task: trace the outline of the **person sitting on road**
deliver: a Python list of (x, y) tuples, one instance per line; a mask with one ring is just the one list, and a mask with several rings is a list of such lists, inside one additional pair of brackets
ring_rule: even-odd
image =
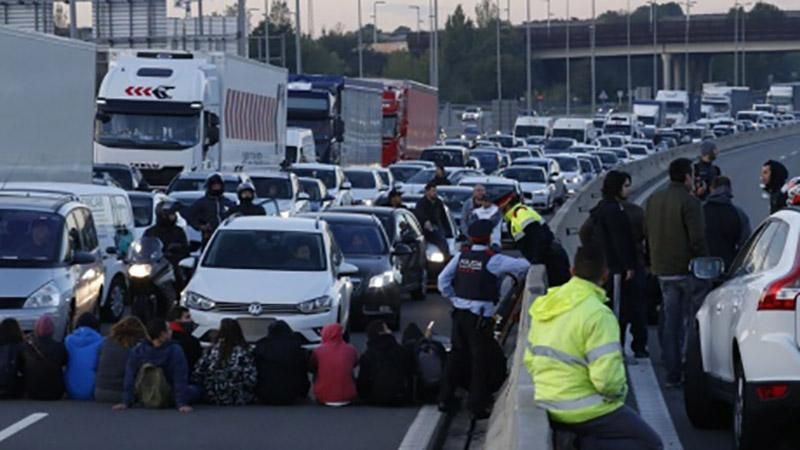
[(313, 351), (310, 361), (310, 369), (315, 375), (313, 388), (314, 396), (319, 403), (329, 406), (344, 406), (353, 402), (358, 397), (352, 371), (358, 366), (358, 351), (343, 339), (343, 327), (337, 323), (325, 325), (322, 331), (322, 344)]
[(280, 320), (271, 324), (268, 335), (256, 342), (254, 354), (258, 378), (254, 393), (263, 404), (288, 405), (307, 397), (310, 386), (308, 375), (308, 368), (309, 352), (302, 347), (303, 339), (293, 332), (285, 321)]
[(191, 375), (197, 362), (202, 357), (202, 349), (200, 340), (193, 336), (192, 333), (197, 325), (193, 322), (190, 310), (182, 306), (176, 306), (168, 313), (169, 326), (172, 332), (172, 340), (178, 343), (184, 352), (187, 361), (188, 371), (187, 375)]
[(226, 217), (238, 216), (263, 216), (267, 215), (263, 206), (254, 204), (254, 201), (256, 197), (256, 191), (254, 185), (249, 182), (242, 182), (237, 188), (237, 196), (239, 201), (238, 205), (231, 207), (228, 211)]
[(69, 397), (75, 400), (92, 400), (94, 395), (96, 374), (99, 356), (99, 351), (104, 339), (100, 332), (100, 322), (92, 313), (86, 312), (78, 318), (75, 331), (66, 337), (65, 344), (68, 355), (68, 360), (64, 377), (66, 390)]
[(399, 344), (384, 320), (370, 322), (367, 328), (367, 349), (360, 358), (357, 385), (359, 397), (367, 403), (375, 405), (398, 406), (409, 403), (412, 393), (412, 380), (414, 372), (414, 366), (412, 354), (406, 348)]
[(193, 411), (190, 405), (201, 398), (201, 392), (198, 387), (189, 384), (186, 358), (180, 346), (175, 342), (171, 340), (171, 331), (166, 321), (155, 317), (147, 325), (147, 339), (141, 342), (133, 348), (127, 362), (123, 387), (123, 402), (112, 406), (116, 410), (122, 410), (132, 407), (136, 401), (144, 402), (149, 400), (143, 398), (143, 393), (150, 393), (154, 387), (147, 383), (166, 381), (169, 399), (153, 406), (164, 407), (170, 404), (175, 404), (180, 412), (187, 413)]
[(251, 403), (254, 399), (254, 390), (257, 380), (257, 373), (252, 352), (243, 335), (240, 325), (235, 319), (222, 319), (215, 344), (208, 348), (195, 367), (193, 374), (193, 381), (203, 388), (206, 401), (212, 404), (221, 405), (245, 405)]
[(63, 342), (58, 342), (53, 339), (53, 335), (55, 328), (52, 316), (44, 313), (36, 322), (34, 326), (34, 333), (25, 344), (22, 353), (25, 393), (28, 398), (36, 400), (60, 400), (65, 394), (64, 380), (64, 368), (67, 363), (67, 353)]
[(581, 247), (576, 252), (572, 278), (564, 285), (551, 289), (533, 303), (529, 311), (531, 323), (524, 363), (536, 387), (534, 401), (547, 411), (554, 428), (567, 430), (578, 434), (579, 449), (662, 449), (661, 439), (637, 413), (625, 404), (628, 387), (617, 319), (605, 303), (606, 295), (602, 287), (609, 274), (602, 251), (591, 247)]
[(129, 316), (116, 323), (112, 328), (110, 334), (100, 347), (94, 395), (95, 400), (99, 402), (118, 403), (123, 402), (123, 384), (127, 362), (132, 348), (147, 337), (146, 329), (142, 322), (135, 316)]
[(22, 394), (24, 389), (22, 372), (22, 368), (23, 361), (22, 357), (24, 337), (18, 321), (13, 318), (6, 318), (0, 324), (0, 398), (18, 398)]

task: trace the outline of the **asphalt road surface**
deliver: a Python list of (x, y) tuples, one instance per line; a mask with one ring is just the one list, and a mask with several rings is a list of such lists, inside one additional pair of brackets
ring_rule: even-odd
[[(734, 203), (742, 207), (749, 216), (753, 230), (768, 216), (769, 210), (768, 202), (763, 196), (759, 185), (760, 168), (765, 161), (771, 159), (785, 163), (791, 175), (800, 175), (800, 137), (792, 137), (762, 143), (737, 149), (722, 155), (717, 162), (724, 174), (732, 179), (734, 195)], [(669, 418), (655, 425), (667, 430), (672, 429), (677, 435), (677, 445), (666, 442), (665, 448), (683, 448), (688, 450), (715, 449), (727, 449), (732, 447), (732, 433), (730, 427), (717, 430), (698, 430), (693, 427), (685, 414), (683, 389), (667, 389), (659, 388), (665, 384), (665, 373), (660, 357), (660, 350), (655, 327), (651, 327), (649, 339), (651, 356), (650, 363), (654, 370), (658, 383), (642, 383), (638, 393), (635, 385), (633, 390), (636, 396), (640, 397), (643, 391), (654, 390), (661, 393), (668, 412), (665, 416)], [(779, 446), (773, 449), (800, 449), (800, 438), (795, 431), (782, 433)], [(629, 374), (640, 370), (640, 366), (629, 366)]]

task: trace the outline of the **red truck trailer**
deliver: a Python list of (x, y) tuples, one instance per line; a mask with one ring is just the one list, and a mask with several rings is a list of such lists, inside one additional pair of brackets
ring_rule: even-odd
[(438, 89), (423, 84), (408, 80), (393, 80), (383, 79), (384, 90), (383, 97), (383, 136), (382, 165), (387, 166), (399, 160), (418, 159), (423, 149), (434, 144), (437, 136), (438, 112)]

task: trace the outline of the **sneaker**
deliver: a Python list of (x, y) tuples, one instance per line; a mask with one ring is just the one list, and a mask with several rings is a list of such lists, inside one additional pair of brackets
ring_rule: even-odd
[(650, 357), (650, 355), (648, 351), (644, 350), (640, 351), (635, 351), (634, 353), (634, 357), (637, 359), (645, 359)]

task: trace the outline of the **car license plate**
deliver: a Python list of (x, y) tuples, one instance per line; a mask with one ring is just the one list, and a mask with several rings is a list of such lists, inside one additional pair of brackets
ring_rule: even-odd
[(254, 342), (266, 336), (268, 333), (270, 325), (276, 320), (272, 318), (239, 318), (237, 321), (242, 329), (243, 334), (247, 342)]

